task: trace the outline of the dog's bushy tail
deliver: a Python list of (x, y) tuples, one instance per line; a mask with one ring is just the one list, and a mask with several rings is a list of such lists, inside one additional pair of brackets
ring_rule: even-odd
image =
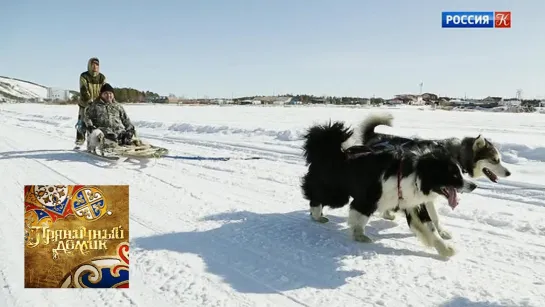
[(361, 144), (364, 144), (375, 136), (375, 128), (380, 125), (392, 126), (393, 115), (389, 113), (382, 114), (374, 114), (369, 116), (362, 122), (360, 126), (361, 140)]
[(344, 154), (342, 150), (342, 144), (346, 141), (353, 135), (353, 131), (351, 128), (347, 127), (341, 122), (330, 122), (327, 124), (321, 125), (317, 125), (310, 127), (304, 137), (305, 141), (303, 147), (304, 154), (307, 164), (318, 163), (328, 165), (333, 165), (337, 162), (344, 162)]

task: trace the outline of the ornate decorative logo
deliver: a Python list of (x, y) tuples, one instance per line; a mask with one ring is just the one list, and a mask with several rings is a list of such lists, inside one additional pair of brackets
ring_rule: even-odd
[(129, 288), (129, 246), (128, 242), (129, 218), (128, 185), (26, 185), (24, 189), (25, 269), (25, 288)]
[(94, 221), (99, 219), (103, 216), (108, 213), (107, 208), (106, 201), (103, 194), (101, 190), (95, 187), (82, 187), (74, 192), (72, 198), (72, 207), (73, 211), (78, 218), (83, 219), (89, 221)]
[(68, 186), (62, 185), (36, 185), (31, 187), (32, 193), (28, 194), (33, 198), (35, 204), (42, 209), (53, 213), (57, 215), (63, 216), (65, 213), (68, 201), (69, 190)]
[(87, 262), (82, 263), (74, 268), (64, 277), (60, 283), (60, 288), (129, 288), (129, 246), (127, 242), (123, 242), (117, 246), (117, 257), (103, 257), (95, 258)]

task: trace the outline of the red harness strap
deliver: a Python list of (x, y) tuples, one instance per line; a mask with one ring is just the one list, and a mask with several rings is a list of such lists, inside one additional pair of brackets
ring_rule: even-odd
[(402, 200), (403, 198), (401, 186), (402, 172), (402, 164), (403, 160), (401, 157), (400, 161), (397, 176), (397, 184), (398, 196), (398, 200)]

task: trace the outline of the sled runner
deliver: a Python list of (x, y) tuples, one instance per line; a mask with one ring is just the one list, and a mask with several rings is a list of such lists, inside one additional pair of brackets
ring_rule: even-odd
[(138, 160), (144, 160), (156, 158), (161, 158), (168, 154), (168, 149), (165, 148), (143, 143), (139, 141), (138, 144), (124, 145), (119, 145), (109, 142), (102, 142), (100, 146), (95, 151), (91, 150), (82, 150), (77, 147), (74, 149), (78, 152), (90, 155), (108, 161), (121, 162), (129, 159)]

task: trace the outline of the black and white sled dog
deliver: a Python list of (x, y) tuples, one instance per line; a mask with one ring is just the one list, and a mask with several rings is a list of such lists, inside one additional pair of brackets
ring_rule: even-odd
[[(414, 138), (406, 138), (388, 134), (384, 134), (375, 132), (375, 128), (380, 125), (392, 126), (393, 116), (387, 112), (383, 114), (375, 114), (368, 117), (363, 121), (360, 127), (360, 140), (362, 145), (373, 148), (396, 147), (406, 151), (417, 150), (432, 150), (438, 148), (444, 148), (457, 161), (461, 168), (463, 173), (467, 173), (472, 178), (486, 177), (491, 181), (496, 183), (499, 177), (508, 177), (511, 173), (502, 163), (500, 153), (493, 144), (481, 135), (474, 137), (466, 137), (462, 139), (455, 138), (451, 138), (436, 140), (430, 140)], [(447, 239), (451, 238), (451, 234), (440, 226), (437, 212), (432, 201), (426, 201), (420, 210), (426, 210), (442, 238)], [(396, 217), (391, 210), (384, 212), (383, 218), (392, 220)]]
[(457, 206), (457, 192), (470, 192), (476, 188), (475, 184), (463, 178), (461, 169), (449, 153), (441, 148), (424, 151), (393, 151), (389, 150), (352, 154), (343, 150), (343, 145), (353, 134), (353, 130), (346, 127), (341, 121), (324, 125), (312, 126), (304, 137), (304, 153), (309, 170), (303, 178), (301, 188), (306, 199), (310, 201), (310, 213), (313, 220), (324, 223), (329, 220), (323, 216), (322, 207), (340, 208), (346, 205), (351, 197), (348, 224), (354, 239), (361, 242), (373, 242), (365, 233), (364, 228), (372, 214), (398, 208), (406, 213), (408, 223), (411, 229), (426, 245), (434, 247), (441, 256), (451, 257), (455, 250), (444, 242), (428, 217), (426, 223), (421, 215), (427, 212), (415, 210), (420, 204), (434, 201), (439, 195), (447, 198), (451, 206)]

